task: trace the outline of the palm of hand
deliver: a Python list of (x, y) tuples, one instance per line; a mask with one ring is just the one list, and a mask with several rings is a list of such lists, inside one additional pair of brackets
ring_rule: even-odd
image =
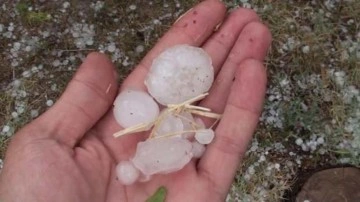
[[(24, 135), (15, 149), (15, 146), (10, 149), (21, 151), (15, 153), (11, 158), (17, 160), (22, 159), (25, 161), (17, 162), (9, 161), (7, 165), (16, 164), (7, 174), (16, 179), (6, 184), (7, 188), (12, 189), (17, 192), (17, 201), (25, 201), (32, 198), (27, 195), (23, 195), (22, 192), (29, 188), (36, 190), (41, 190), (41, 198), (35, 195), (36, 201), (145, 201), (159, 186), (164, 186), (169, 190), (174, 190), (167, 195), (173, 201), (211, 201), (214, 197), (218, 199), (222, 197), (213, 191), (209, 183), (205, 178), (198, 176), (194, 162), (192, 162), (185, 168), (179, 172), (167, 175), (160, 175), (145, 183), (138, 183), (133, 186), (126, 187), (120, 184), (116, 178), (114, 169), (116, 162), (111, 156), (102, 142), (95, 138), (90, 138), (83, 141), (81, 146), (73, 149), (54, 140), (50, 139), (32, 139), (27, 140)], [(34, 183), (37, 179), (41, 179), (41, 183)], [(42, 131), (30, 131), (38, 134)], [(210, 194), (199, 190), (208, 190)]]
[(111, 105), (118, 91), (113, 64), (102, 54), (91, 54), (84, 62), (60, 99), (53, 107), (18, 133), (13, 140), (8, 150), (4, 169), (0, 177), (0, 197), (5, 201), (144, 201), (162, 185), (168, 189), (167, 201), (224, 201), (241, 157), (244, 152), (257, 123), (265, 90), (266, 74), (261, 62), (265, 55), (270, 42), (270, 35), (266, 27), (259, 22), (257, 16), (249, 10), (239, 9), (231, 13), (218, 31), (212, 35), (212, 31), (225, 15), (225, 8), (220, 2), (208, 0), (199, 4), (179, 20), (144, 59), (122, 85), (122, 89), (129, 87), (144, 90), (143, 82), (152, 59), (168, 46), (184, 43), (203, 47), (213, 59), (217, 81), (210, 91), (210, 95), (199, 104), (225, 115), (216, 130), (217, 136), (200, 161), (193, 160), (182, 170), (171, 174), (154, 176), (150, 181), (123, 187), (116, 179), (115, 166), (118, 161), (129, 159), (135, 152), (136, 142), (146, 139), (146, 134), (131, 135), (115, 139), (111, 135), (120, 129), (112, 115)]

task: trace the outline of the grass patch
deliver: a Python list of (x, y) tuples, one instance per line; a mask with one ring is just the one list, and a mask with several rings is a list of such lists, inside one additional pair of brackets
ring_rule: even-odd
[(45, 22), (50, 20), (51, 18), (49, 13), (41, 11), (32, 11), (32, 7), (30, 2), (26, 2), (20, 1), (20, 2), (16, 4), (15, 8), (18, 13), (19, 13), (22, 20), (22, 21), (31, 26), (38, 25), (45, 23)]

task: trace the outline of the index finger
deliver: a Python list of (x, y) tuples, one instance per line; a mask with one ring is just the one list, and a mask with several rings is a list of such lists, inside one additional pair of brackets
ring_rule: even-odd
[(261, 62), (253, 59), (249, 59), (241, 63), (237, 70), (235, 77), (223, 116), (215, 132), (215, 141), (208, 146), (204, 155), (201, 159), (198, 166), (200, 177), (211, 184), (215, 192), (225, 197), (233, 180), (240, 161), (246, 151), (248, 143), (251, 139), (256, 127), (261, 111), (266, 88), (266, 71)]

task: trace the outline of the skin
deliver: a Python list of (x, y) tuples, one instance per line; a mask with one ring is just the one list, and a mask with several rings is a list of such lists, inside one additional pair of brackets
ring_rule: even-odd
[[(207, 0), (201, 2), (179, 19), (139, 64), (118, 89), (115, 68), (106, 56), (98, 53), (91, 53), (82, 64), (61, 97), (54, 106), (38, 118), (20, 130), (13, 138), (6, 155), (4, 168), (0, 176), (0, 201), (8, 202), (23, 201), (61, 201), (105, 201), (109, 202), (118, 201), (144, 201), (162, 185), (168, 189), (167, 201), (175, 202), (192, 201), (224, 201), (248, 144), (256, 127), (261, 110), (266, 88), (266, 71), (262, 64), (271, 40), (270, 32), (253, 11), (240, 8), (226, 16), (226, 7), (218, 0)], [(153, 176), (150, 181), (126, 186), (121, 185), (116, 179), (115, 166), (121, 160), (127, 160), (135, 151), (137, 142), (146, 139), (146, 134), (129, 135), (114, 140), (112, 134), (122, 129), (115, 121), (112, 112), (112, 103), (119, 91), (127, 88), (146, 89), (143, 83), (152, 60), (163, 50), (174, 45), (184, 43), (201, 47), (212, 57), (215, 70), (217, 76), (208, 97), (198, 104), (224, 114), (216, 129), (216, 138), (208, 147), (203, 157), (199, 160), (190, 162), (184, 169), (170, 174)], [(221, 22), (223, 23), (215, 33), (215, 27)], [(211, 120), (204, 120), (207, 124), (211, 124)]]

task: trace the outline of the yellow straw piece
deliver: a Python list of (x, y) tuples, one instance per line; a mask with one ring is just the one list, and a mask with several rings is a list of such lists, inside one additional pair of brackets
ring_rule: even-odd
[(126, 128), (118, 132), (113, 134), (113, 135), (115, 138), (125, 135), (133, 133), (145, 131), (149, 129), (153, 123), (143, 123), (130, 127)]

